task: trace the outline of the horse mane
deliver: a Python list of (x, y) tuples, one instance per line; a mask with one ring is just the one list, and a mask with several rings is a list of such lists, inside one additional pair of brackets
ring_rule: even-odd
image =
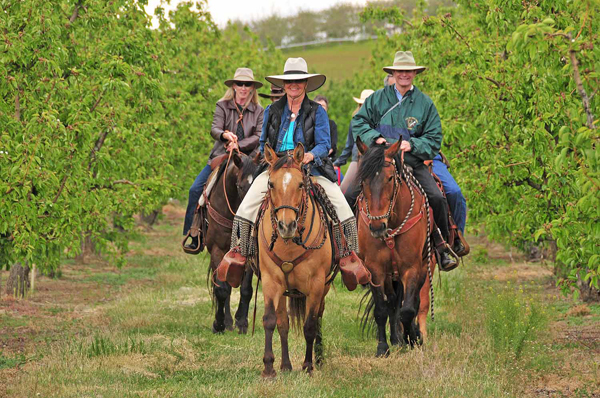
[(358, 174), (359, 181), (364, 181), (369, 179), (375, 177), (377, 173), (381, 172), (386, 163), (385, 158), (385, 153), (386, 147), (384, 145), (373, 144), (361, 158), (359, 165)]
[(283, 167), (290, 168), (294, 167), (294, 161), (292, 156), (291, 156), (287, 153), (286, 153), (278, 159), (272, 167), (272, 171), (276, 171), (282, 168)]
[(253, 158), (249, 156), (242, 156), (242, 160), (243, 164), (241, 169), (242, 175), (253, 175), (256, 170), (258, 166), (254, 163)]

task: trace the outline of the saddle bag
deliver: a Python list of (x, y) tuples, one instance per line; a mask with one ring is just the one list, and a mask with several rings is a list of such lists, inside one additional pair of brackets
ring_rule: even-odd
[(228, 252), (223, 258), (216, 271), (217, 279), (222, 282), (227, 282), (231, 287), (235, 288), (239, 287), (242, 281), (245, 269), (246, 258), (242, 256), (238, 248), (236, 247)]
[(351, 254), (339, 260), (339, 268), (342, 275), (342, 281), (349, 291), (355, 290), (358, 284), (368, 284), (371, 280), (371, 275), (367, 268), (362, 263), (355, 252), (351, 252)]

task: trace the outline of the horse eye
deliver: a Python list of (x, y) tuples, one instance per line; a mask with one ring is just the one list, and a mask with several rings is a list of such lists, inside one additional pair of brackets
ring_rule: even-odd
[(388, 181), (392, 181), (393, 177), (394, 176), (390, 176), (388, 179)]
[(273, 183), (270, 181), (269, 180), (268, 185), (269, 189), (273, 189), (274, 187)]
[(304, 188), (304, 184), (302, 181), (299, 185), (299, 189), (303, 189)]

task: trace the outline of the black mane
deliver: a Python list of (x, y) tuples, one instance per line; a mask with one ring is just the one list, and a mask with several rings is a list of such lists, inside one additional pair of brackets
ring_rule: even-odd
[(375, 177), (377, 173), (381, 172), (386, 163), (385, 158), (385, 154), (386, 146), (384, 145), (374, 144), (368, 149), (366, 153), (361, 156), (358, 172), (359, 181), (364, 181)]
[(288, 167), (292, 166), (294, 161), (292, 156), (291, 156), (287, 153), (286, 153), (278, 159), (272, 167), (272, 171), (276, 171), (285, 166)]
[(253, 175), (256, 170), (258, 166), (255, 164), (253, 158), (249, 156), (242, 156), (242, 161), (243, 163), (241, 172), (242, 176)]

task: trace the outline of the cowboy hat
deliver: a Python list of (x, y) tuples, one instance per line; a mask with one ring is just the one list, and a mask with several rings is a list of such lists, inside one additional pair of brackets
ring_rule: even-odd
[(362, 105), (367, 98), (372, 94), (374, 93), (374, 91), (369, 89), (366, 89), (362, 91), (360, 95), (360, 98), (353, 97), (354, 101)]
[(311, 92), (316, 90), (322, 86), (326, 82), (326, 77), (321, 74), (309, 74), (307, 64), (303, 58), (288, 58), (285, 64), (283, 75), (278, 75), (268, 76), (264, 79), (277, 86), (283, 88), (285, 81), (307, 79), (306, 92)]
[(395, 55), (394, 62), (392, 66), (384, 67), (383, 70), (392, 75), (394, 70), (415, 70), (418, 74), (424, 71), (427, 68), (423, 66), (417, 66), (414, 59), (413, 55), (411, 51), (398, 51)]
[(253, 82), (256, 90), (264, 85), (261, 82), (254, 80), (253, 71), (248, 68), (238, 68), (235, 73), (233, 79), (226, 80), (224, 83), (226, 86), (231, 87), (233, 83), (237, 81), (242, 82)]
[(271, 90), (269, 94), (260, 93), (258, 94), (260, 97), (267, 98), (271, 98), (275, 97), (277, 98), (281, 97), (285, 95), (285, 93), (283, 89), (272, 84), (271, 85)]

